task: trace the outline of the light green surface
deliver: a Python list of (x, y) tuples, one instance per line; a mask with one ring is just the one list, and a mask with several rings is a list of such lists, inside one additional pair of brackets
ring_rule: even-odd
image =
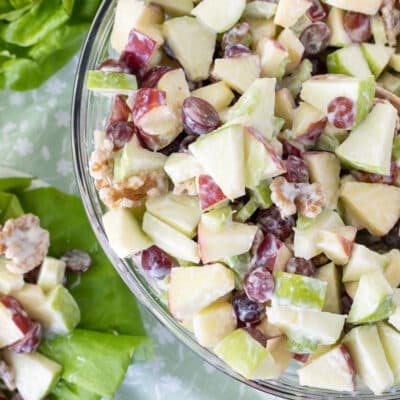
[[(33, 174), (62, 190), (76, 193), (70, 149), (70, 102), (77, 58), (75, 57), (68, 65), (37, 90), (20, 93), (14, 92), (0, 92), (0, 135), (1, 163)], [(271, 400), (276, 398), (258, 392), (227, 377), (206, 364), (180, 343), (145, 310), (142, 311), (148, 332), (156, 341), (155, 357), (152, 361), (133, 365), (129, 370), (127, 377), (115, 400), (226, 400), (230, 399), (241, 400)]]

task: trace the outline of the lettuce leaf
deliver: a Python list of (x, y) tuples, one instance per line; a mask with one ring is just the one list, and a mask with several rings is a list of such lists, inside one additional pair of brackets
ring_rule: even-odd
[(111, 398), (122, 382), (124, 378), (129, 365), (136, 349), (142, 347), (151, 347), (151, 341), (145, 337), (136, 337), (103, 333), (78, 329), (76, 329), (71, 334), (62, 336), (55, 336), (43, 342), (39, 350), (45, 355), (63, 365), (63, 369), (62, 378), (66, 381), (76, 385), (88, 391), (103, 396)]
[(25, 176), (3, 177), (1, 175), (2, 170), (0, 166), (0, 192), (13, 192), (25, 189), (30, 186), (32, 181), (34, 178), (33, 177)]
[(101, 396), (97, 394), (88, 391), (76, 385), (69, 383), (62, 379), (57, 383), (57, 384), (49, 397), (54, 400), (100, 400)]
[(3, 225), (8, 219), (13, 218), (17, 218), (25, 213), (22, 208), (18, 199), (15, 195), (8, 193), (0, 192), (0, 225)]

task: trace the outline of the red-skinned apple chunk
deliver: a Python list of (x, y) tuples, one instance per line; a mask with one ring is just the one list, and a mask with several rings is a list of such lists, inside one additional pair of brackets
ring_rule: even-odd
[(221, 189), (210, 175), (200, 175), (197, 179), (198, 196), (200, 201), (200, 207), (202, 211), (206, 211), (219, 204), (227, 200), (227, 198), (224, 194)]
[(167, 146), (178, 136), (182, 129), (181, 123), (176, 114), (167, 104), (165, 92), (155, 89), (147, 88), (143, 88), (138, 91), (132, 110), (133, 121), (138, 128), (138, 134), (143, 144), (151, 150), (159, 150)]

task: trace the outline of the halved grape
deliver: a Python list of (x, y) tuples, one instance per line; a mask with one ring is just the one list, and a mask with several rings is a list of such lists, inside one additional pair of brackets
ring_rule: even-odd
[(172, 70), (173, 70), (173, 68), (168, 66), (164, 66), (160, 65), (162, 66), (157, 66), (152, 68), (144, 74), (143, 79), (142, 77), (140, 87), (143, 88), (156, 88), (159, 81), (166, 73)]
[(240, 43), (230, 45), (225, 48), (224, 54), (224, 58), (236, 58), (251, 55), (252, 53), (250, 49), (246, 46)]
[(274, 284), (274, 280), (270, 272), (267, 267), (262, 266), (254, 269), (247, 273), (244, 279), (243, 284), (243, 288), (249, 299), (260, 303), (264, 303), (270, 300), (272, 297), (275, 285)]
[(328, 120), (331, 124), (337, 128), (342, 129), (347, 129), (351, 127), (355, 123), (356, 119), (356, 105), (352, 99), (342, 96), (340, 96), (333, 99), (328, 106)]
[(72, 272), (77, 272), (81, 273), (88, 270), (92, 264), (92, 259), (88, 253), (80, 250), (75, 249), (66, 252), (62, 255), (61, 260), (65, 262), (66, 268)]
[(291, 257), (288, 261), (286, 267), (286, 272), (296, 274), (312, 277), (315, 276), (316, 270), (316, 269), (311, 260), (307, 260), (303, 258), (299, 257)]
[(154, 245), (143, 251), (141, 255), (141, 263), (144, 270), (149, 272), (149, 273), (152, 278), (161, 280), (165, 278), (170, 272), (173, 267), (177, 267), (177, 263), (173, 259), (173, 258), (166, 253), (157, 246)]
[(300, 39), (304, 47), (306, 54), (311, 55), (315, 55), (320, 53), (328, 47), (331, 34), (330, 29), (326, 23), (319, 21), (313, 23), (306, 28), (301, 34)]
[(368, 41), (370, 38), (372, 33), (371, 29), (371, 25), (369, 16), (361, 13), (355, 12), (347, 11), (344, 16), (344, 28), (346, 32), (352, 41), (357, 43), (364, 42)]
[(295, 221), (292, 215), (287, 218), (283, 218), (278, 208), (274, 205), (267, 209), (263, 209), (258, 213), (256, 221), (257, 225), (261, 228), (264, 233), (268, 233), (272, 234), (278, 238), (283, 241), (287, 239), (292, 233)]
[(114, 151), (117, 151), (123, 148), (127, 142), (129, 142), (136, 132), (136, 127), (132, 122), (120, 121), (111, 123), (107, 126), (105, 134), (107, 139), (108, 139), (113, 143), (114, 147)]
[(292, 155), (285, 161), (287, 171), (285, 177), (288, 182), (301, 183), (309, 183), (309, 171), (307, 165), (303, 159)]
[(329, 11), (326, 5), (321, 3), (319, 0), (312, 0), (312, 6), (307, 10), (307, 14), (311, 20), (312, 22), (319, 21), (325, 19)]
[(265, 315), (265, 308), (264, 304), (259, 303), (249, 299), (245, 293), (239, 293), (234, 296), (232, 303), (237, 318), (240, 322), (245, 323), (254, 324), (260, 321)]

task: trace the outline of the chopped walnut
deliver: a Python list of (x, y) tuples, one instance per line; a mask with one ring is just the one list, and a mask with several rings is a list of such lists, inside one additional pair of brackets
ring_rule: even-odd
[(31, 214), (26, 214), (19, 218), (15, 219), (11, 219), (6, 222), (0, 233), (0, 248), (5, 256), (8, 260), (6, 266), (9, 271), (16, 273), (26, 273), (32, 270), (36, 267), (41, 264), (48, 251), (49, 245), (49, 233), (40, 227), (40, 222), (39, 218)]
[(399, 10), (395, 6), (395, 0), (383, 0), (382, 6), (380, 12), (381, 10), (382, 18), (383, 22), (388, 43), (390, 46), (395, 47), (397, 43), (397, 37), (400, 31), (400, 14)]
[(173, 194), (177, 195), (181, 195), (185, 194), (188, 195), (193, 196), (197, 195), (197, 189), (196, 185), (195, 178), (192, 178), (176, 184), (173, 190)]
[(298, 211), (303, 215), (310, 218), (317, 216), (322, 210), (326, 202), (326, 196), (320, 184), (316, 183), (312, 184), (304, 183), (291, 183), (281, 176), (274, 179), (270, 186), (271, 192), (271, 198), (273, 202), (279, 209), (284, 218), (294, 214)]
[(15, 380), (15, 375), (13, 369), (6, 364), (4, 360), (0, 360), (0, 378), (4, 383), (6, 387), (8, 390), (13, 391), (16, 389)]

